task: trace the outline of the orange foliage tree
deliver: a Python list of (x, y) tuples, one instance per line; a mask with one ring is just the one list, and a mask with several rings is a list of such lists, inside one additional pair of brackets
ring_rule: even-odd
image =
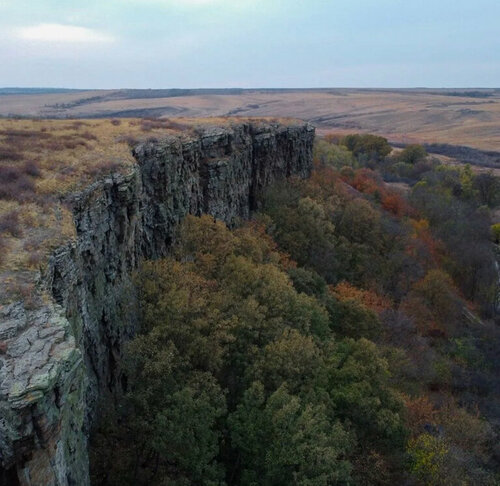
[(361, 289), (345, 281), (343, 281), (335, 286), (331, 286), (332, 291), (341, 301), (350, 300), (356, 300), (362, 303), (366, 307), (374, 312), (379, 313), (392, 307), (392, 301), (386, 297), (382, 296), (373, 291)]

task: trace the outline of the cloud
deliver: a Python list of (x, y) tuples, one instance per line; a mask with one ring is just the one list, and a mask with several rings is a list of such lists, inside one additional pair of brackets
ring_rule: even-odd
[(17, 30), (17, 34), (20, 39), (31, 41), (46, 42), (69, 43), (105, 43), (112, 42), (116, 39), (112, 36), (89, 28), (71, 25), (42, 23), (34, 26), (21, 27)]
[(200, 6), (207, 5), (215, 3), (220, 3), (220, 0), (182, 0), (180, 1), (174, 2), (170, 2), (170, 3), (179, 5), (190, 6)]
[(151, 6), (162, 7), (179, 10), (192, 9), (206, 9), (209, 7), (215, 7), (227, 10), (233, 10), (237, 11), (247, 9), (253, 7), (258, 4), (262, 0), (125, 0), (130, 3), (143, 5), (148, 4)]
[(219, 3), (224, 3), (224, 0), (146, 0), (150, 3), (172, 7), (191, 7), (204, 6)]

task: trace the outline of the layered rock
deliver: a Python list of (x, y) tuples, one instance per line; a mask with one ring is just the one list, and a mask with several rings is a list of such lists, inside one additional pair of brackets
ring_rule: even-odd
[(124, 344), (138, 328), (130, 274), (143, 258), (154, 259), (166, 255), (173, 240), (175, 225), (187, 215), (207, 213), (230, 224), (247, 217), (256, 207), (259, 192), (276, 180), (292, 175), (308, 177), (312, 163), (313, 128), (303, 124), (288, 125), (243, 123), (231, 127), (206, 129), (191, 138), (173, 137), (141, 144), (133, 150), (137, 163), (129, 174), (114, 175), (97, 182), (71, 198), (78, 239), (58, 249), (51, 257), (38, 285), (38, 291), (45, 296), (44, 305), (31, 309), (27, 302), (15, 302), (0, 309), (0, 484), (45, 485), (89, 485), (87, 443), (92, 422), (98, 414), (99, 396), (120, 393), (122, 377), (118, 365)]

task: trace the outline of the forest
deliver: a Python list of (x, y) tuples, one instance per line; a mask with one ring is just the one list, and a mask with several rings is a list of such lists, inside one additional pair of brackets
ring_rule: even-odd
[(305, 180), (291, 178), (266, 190), (252, 219), (230, 228), (208, 216), (188, 216), (179, 227), (169, 258), (143, 263), (134, 276), (140, 309), (140, 333), (128, 344), (121, 364), (124, 395), (108, 398), (90, 443), (92, 484), (106, 486), (159, 485), (323, 486), (332, 485), (497, 485), (500, 480), (500, 358), (498, 249), (500, 229), (492, 217), (500, 205), (500, 180), (489, 171), (475, 172), (469, 166), (446, 166), (417, 144), (395, 151), (384, 138), (372, 135), (327, 136), (316, 141), (313, 175)]

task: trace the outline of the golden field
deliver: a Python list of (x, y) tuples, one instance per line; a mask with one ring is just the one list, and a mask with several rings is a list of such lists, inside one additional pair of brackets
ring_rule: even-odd
[(488, 89), (414, 89), (410, 90), (354, 89), (322, 89), (318, 90), (241, 90), (235, 94), (233, 89), (212, 94), (211, 90), (191, 91), (169, 94), (167, 90), (141, 90), (89, 91), (55, 94), (4, 95), (0, 97), (0, 116), (14, 115), (52, 117), (111, 117), (116, 116), (213, 117), (239, 116), (246, 117), (291, 117), (311, 121), (323, 133), (333, 130), (339, 132), (369, 132), (382, 135), (395, 142), (445, 143), (470, 146), (484, 150), (500, 150), (500, 90)]

